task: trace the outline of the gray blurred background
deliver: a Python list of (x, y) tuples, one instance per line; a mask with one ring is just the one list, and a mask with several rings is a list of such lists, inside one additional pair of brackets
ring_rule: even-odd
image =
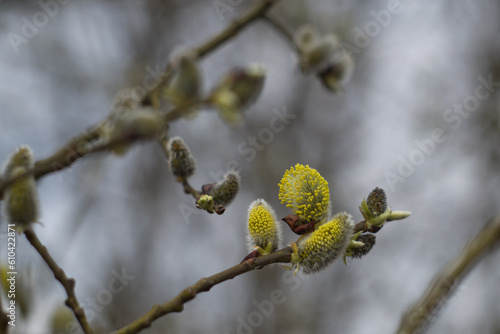
[[(153, 304), (167, 302), (188, 285), (238, 263), (246, 254), (245, 236), (247, 207), (255, 198), (266, 198), (281, 218), (289, 213), (279, 202), (277, 185), (284, 171), (296, 163), (310, 164), (329, 181), (334, 211), (348, 210), (359, 222), (362, 218), (357, 207), (376, 185), (385, 189), (392, 209), (413, 211), (409, 219), (388, 224), (378, 235), (376, 246), (369, 255), (346, 266), (340, 262), (318, 274), (293, 278), (277, 265), (252, 272), (222, 284), (190, 301), (181, 314), (168, 314), (144, 333), (394, 333), (405, 310), (421, 295), (433, 277), (489, 219), (498, 213), (500, 178), (500, 85), (478, 88), (484, 98), (477, 98), (477, 87), (489, 77), (500, 83), (500, 1), (398, 1), (397, 13), (380, 18), (391, 9), (387, 1), (283, 1), (271, 12), (293, 31), (302, 23), (311, 23), (322, 32), (336, 32), (356, 58), (356, 68), (343, 93), (335, 95), (326, 91), (315, 77), (301, 75), (296, 54), (287, 41), (266, 22), (257, 22), (202, 60), (206, 91), (231, 67), (260, 62), (269, 73), (261, 98), (245, 114), (244, 124), (234, 129), (227, 126), (211, 111), (202, 112), (194, 121), (180, 120), (172, 124), (170, 134), (182, 136), (198, 160), (198, 170), (191, 183), (196, 187), (218, 180), (228, 167), (240, 169), (243, 189), (224, 215), (217, 216), (193, 209), (193, 201), (169, 175), (161, 150), (153, 143), (138, 144), (123, 158), (102, 154), (81, 159), (71, 168), (45, 177), (39, 181), (43, 226), (35, 226), (40, 238), (69, 276), (77, 278), (76, 291), (95, 327), (107, 332), (121, 327), (148, 311)], [(31, 146), (38, 160), (49, 156), (71, 138), (106, 118), (113, 97), (121, 88), (139, 86), (148, 70), (162, 69), (177, 46), (195, 46), (211, 37), (252, 6), (255, 1), (70, 1), (64, 4), (43, 1), (0, 1), (0, 154), (1, 160), (23, 143)], [(429, 329), (428, 333), (500, 333), (500, 263), (497, 252), (485, 258), (463, 282)], [(19, 279), (26, 288), (30, 309), (11, 333), (51, 333), (50, 319), (65, 299), (64, 291), (22, 236), (17, 249)], [(265, 137), (277, 110), (292, 115), (284, 129)], [(109, 293), (109, 286), (118, 271), (130, 276), (117, 293)], [(251, 146), (250, 135), (260, 138), (253, 154), (244, 151)], [(442, 130), (440, 143), (429, 144), (434, 132)], [(279, 304), (266, 304), (276, 293), (283, 293)], [(294, 235), (285, 231), (286, 242), (295, 241)], [(458, 112), (459, 104), (465, 104), (470, 111)], [(218, 11), (215, 4), (224, 4), (225, 12)], [(6, 248), (1, 248), (2, 263), (6, 258)], [(24, 27), (36, 23), (36, 32)], [(6, 237), (2, 227), (1, 239), (4, 246)]]

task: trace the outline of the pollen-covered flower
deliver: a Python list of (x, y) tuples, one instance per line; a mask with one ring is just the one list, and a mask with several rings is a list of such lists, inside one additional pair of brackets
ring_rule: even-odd
[[(5, 213), (9, 222), (18, 225), (19, 230), (22, 230), (30, 224), (38, 221), (39, 209), (38, 196), (35, 179), (32, 173), (16, 181), (5, 190)], [(5, 166), (3, 175), (5, 179), (19, 177), (34, 167), (34, 161), (33, 154), (30, 148), (26, 146), (21, 146), (8, 160)]]
[(305, 238), (300, 240), (298, 244), (298, 266), (302, 267), (306, 274), (319, 271), (334, 263), (337, 259), (343, 255), (353, 233), (354, 223), (352, 216), (345, 212), (340, 212), (334, 216), (331, 220), (321, 226)]
[(281, 203), (292, 209), (295, 215), (299, 216), (304, 223), (313, 221), (317, 224), (321, 224), (325, 222), (329, 216), (330, 204), (330, 197), (328, 183), (316, 170), (309, 167), (308, 165), (297, 164), (286, 171), (282, 179), (279, 184), (279, 196)]
[(183, 138), (177, 137), (173, 137), (167, 142), (166, 146), (169, 157), (168, 158), (168, 163), (171, 173), (181, 182), (193, 175), (196, 169), (196, 162), (189, 149), (182, 139)]
[(262, 255), (268, 254), (275, 251), (281, 247), (280, 243), (281, 241), (281, 228), (277, 221), (274, 211), (270, 205), (264, 199), (258, 199), (250, 204), (248, 215), (248, 236), (249, 252), (253, 251), (256, 246)]

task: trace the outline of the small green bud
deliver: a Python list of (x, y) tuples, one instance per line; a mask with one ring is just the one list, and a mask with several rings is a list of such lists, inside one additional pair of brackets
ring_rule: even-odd
[(240, 178), (239, 174), (235, 171), (228, 171), (225, 175), (223, 180), (217, 183), (209, 190), (208, 195), (213, 196), (214, 205), (217, 213), (224, 213), (223, 209), (227, 207), (234, 199), (238, 193), (240, 182)]
[(275, 213), (271, 206), (264, 199), (258, 199), (251, 203), (249, 207), (248, 218), (248, 235), (247, 237), (250, 253), (257, 247), (261, 255), (265, 255), (275, 251), (281, 247), (281, 228), (277, 221)]
[[(5, 213), (9, 222), (13, 224), (18, 224), (17, 229), (21, 232), (32, 223), (37, 222), (39, 214), (39, 205), (36, 184), (33, 174), (30, 174), (16, 181), (7, 188), (5, 192)], [(33, 154), (30, 148), (26, 146), (22, 146), (15, 152), (11, 156), (6, 162), (3, 174), (5, 179), (15, 178), (21, 176), (34, 167), (34, 159)]]
[(249, 105), (258, 98), (262, 90), (265, 79), (265, 73), (262, 67), (255, 65), (251, 65), (245, 68), (237, 68), (232, 70), (222, 78), (213, 92), (209, 99), (217, 108), (221, 117), (226, 121), (230, 123), (235, 123), (241, 119), (241, 112)]
[(354, 223), (352, 216), (345, 212), (339, 212), (332, 219), (318, 228), (313, 232), (300, 239), (298, 245), (298, 251), (294, 259), (295, 264), (303, 268), (305, 274), (309, 274), (313, 272), (317, 272), (326, 268), (337, 260), (341, 256), (343, 255), (353, 233)]
[(195, 55), (190, 53), (183, 53), (172, 60), (173, 68), (164, 91), (166, 98), (173, 104), (178, 107), (182, 107), (186, 105), (200, 100), (202, 89), (202, 74)]
[(196, 162), (189, 149), (182, 139), (183, 138), (177, 137), (172, 137), (166, 144), (166, 148), (169, 156), (168, 161), (169, 168), (171, 172), (177, 179), (177, 181), (182, 182), (193, 175), (196, 169)]
[(204, 194), (206, 195), (202, 195), (198, 200), (196, 204), (197, 207), (206, 211), (210, 213), (214, 213), (214, 201), (212, 197), (213, 196), (208, 195)]
[(412, 214), (412, 212), (406, 211), (392, 211), (387, 221), (399, 220), (404, 219), (408, 217)]

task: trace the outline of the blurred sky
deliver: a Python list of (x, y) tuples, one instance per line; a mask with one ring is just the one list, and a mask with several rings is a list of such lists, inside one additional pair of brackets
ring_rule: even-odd
[[(147, 311), (153, 304), (166, 302), (188, 285), (238, 263), (246, 254), (245, 235), (247, 207), (255, 198), (265, 198), (281, 217), (290, 213), (279, 203), (277, 185), (284, 171), (296, 163), (310, 164), (329, 181), (334, 211), (346, 210), (362, 221), (357, 206), (376, 185), (385, 189), (392, 209), (413, 211), (409, 219), (388, 224), (377, 236), (377, 245), (369, 255), (346, 266), (339, 262), (319, 274), (293, 279), (277, 265), (252, 272), (218, 286), (187, 304), (183, 313), (167, 315), (145, 333), (329, 333), (394, 333), (405, 310), (420, 296), (433, 277), (489, 219), (498, 213), (500, 150), (500, 103), (499, 84), (486, 88), (484, 81), (500, 82), (499, 1), (282, 1), (272, 12), (292, 31), (304, 23), (311, 23), (322, 32), (335, 32), (354, 52), (356, 68), (343, 93), (332, 95), (312, 76), (305, 77), (299, 72), (297, 56), (280, 34), (264, 22), (257, 22), (202, 60), (206, 91), (230, 68), (260, 62), (269, 73), (261, 98), (246, 112), (244, 124), (234, 129), (227, 126), (211, 111), (204, 111), (193, 121), (180, 120), (172, 124), (170, 134), (182, 136), (198, 161), (198, 170), (191, 183), (196, 187), (215, 181), (228, 168), (237, 166), (242, 176), (242, 191), (222, 217), (193, 210), (193, 202), (169, 174), (161, 150), (153, 143), (138, 144), (123, 158), (102, 154), (82, 159), (69, 169), (42, 178), (39, 182), (43, 226), (35, 226), (40, 238), (69, 276), (76, 277), (78, 298), (86, 306), (106, 288), (115, 270), (134, 276), (125, 288), (95, 310), (94, 325), (108, 332), (126, 324)], [(255, 1), (225, 1), (228, 11), (219, 13), (212, 1), (69, 1), (63, 4), (45, 1), (0, 1), (0, 159), (22, 144), (30, 145), (39, 159), (49, 156), (71, 138), (106, 118), (114, 95), (122, 88), (140, 85), (147, 72), (162, 69), (174, 48), (195, 46), (216, 33), (249, 8)], [(465, 280), (430, 327), (428, 333), (499, 333), (500, 268), (497, 251), (483, 260)], [(20, 275), (31, 287), (31, 312), (12, 333), (50, 333), (49, 317), (64, 300), (63, 290), (28, 244), (20, 237), (17, 255)], [(249, 136), (259, 136), (277, 113), (292, 115), (287, 125), (252, 155), (237, 148), (250, 146)], [(270, 299), (275, 289), (283, 293), (284, 303), (274, 304), (269, 314), (256, 316), (262, 301)], [(472, 111), (459, 114), (455, 105), (466, 103)], [(474, 99), (478, 85), (487, 98)], [(286, 241), (295, 241), (291, 232), (285, 231)], [(259, 325), (244, 329), (249, 321)]]

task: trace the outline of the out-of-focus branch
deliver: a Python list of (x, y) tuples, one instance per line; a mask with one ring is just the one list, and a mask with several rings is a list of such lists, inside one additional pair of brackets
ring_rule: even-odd
[(176, 312), (182, 312), (185, 303), (195, 298), (198, 293), (208, 291), (214, 286), (225, 281), (253, 270), (275, 263), (288, 263), (291, 259), (291, 255), (293, 251), (291, 247), (290, 246), (271, 254), (256, 258), (250, 259), (219, 273), (209, 277), (201, 279), (193, 285), (186, 288), (174, 298), (164, 304), (152, 306), (151, 310), (133, 322), (113, 333), (116, 334), (131, 334), (136, 333), (146, 328), (150, 327), (155, 320), (169, 313)]
[(65, 304), (72, 310), (84, 333), (89, 334), (93, 334), (94, 332), (90, 326), (86, 317), (84, 310), (80, 305), (75, 294), (75, 279), (67, 277), (64, 271), (55, 261), (49, 253), (47, 249), (40, 241), (32, 228), (27, 228), (24, 232), (28, 240), (35, 249), (40, 255), (53, 273), (55, 278), (63, 285), (68, 297)]
[(495, 250), (494, 246), (500, 242), (500, 215), (487, 223), (480, 233), (471, 241), (465, 245), (461, 252), (442, 269), (435, 277), (421, 298), (403, 315), (397, 334), (423, 333), (425, 329), (441, 306), (449, 299), (455, 289), (478, 262), (487, 255)]
[(195, 49), (193, 50), (199, 57), (203, 57), (213, 50), (236, 35), (245, 27), (257, 19), (265, 15), (272, 6), (280, 0), (261, 0), (255, 4), (255, 6), (242, 16), (235, 20), (222, 31), (218, 34)]
[[(97, 125), (94, 128), (79, 135), (68, 142), (60, 149), (49, 157), (36, 162), (33, 170), (26, 173), (27, 174), (33, 173), (36, 179), (48, 174), (62, 170), (71, 166), (77, 160), (96, 151), (102, 151), (102, 149), (89, 149), (88, 147), (95, 141), (99, 139), (100, 132)], [(265, 15), (268, 11), (278, 0), (261, 0), (257, 4), (241, 17), (235, 20), (216, 35), (193, 50), (198, 57), (203, 57), (239, 33), (245, 27), (257, 19)], [(165, 121), (168, 123), (178, 119), (183, 116), (182, 110), (174, 109), (165, 114)], [(0, 179), (0, 200), (6, 187), (26, 175), (20, 175), (16, 179), (8, 180), (4, 180)], [(158, 89), (161, 85), (166, 80), (170, 72), (170, 65), (168, 65), (163, 77), (159, 79)], [(143, 103), (147, 105), (152, 94), (157, 94), (156, 89), (152, 89), (143, 99)]]
[(284, 38), (285, 38), (298, 54), (302, 53), (300, 49), (297, 45), (294, 40), (294, 37), (290, 30), (274, 16), (268, 13), (262, 17), (265, 19), (265, 22), (269, 23), (274, 29), (281, 33)]

